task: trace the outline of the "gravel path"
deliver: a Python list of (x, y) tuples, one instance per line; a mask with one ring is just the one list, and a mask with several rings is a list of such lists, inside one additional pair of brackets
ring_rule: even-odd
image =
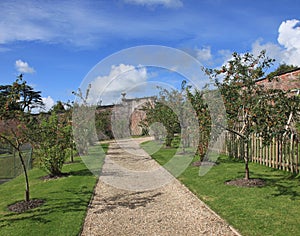
[(134, 142), (129, 140), (125, 140), (119, 143), (111, 143), (103, 168), (102, 173), (95, 188), (94, 196), (90, 204), (82, 231), (82, 236), (99, 235), (188, 235), (239, 235), (238, 233), (194, 195), (183, 185), (179, 181), (172, 177), (163, 169), (147, 154), (138, 146), (139, 142), (146, 141), (141, 139)]

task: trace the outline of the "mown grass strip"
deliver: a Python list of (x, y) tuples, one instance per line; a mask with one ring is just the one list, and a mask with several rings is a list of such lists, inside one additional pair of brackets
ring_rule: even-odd
[[(41, 180), (47, 173), (39, 169), (35, 168), (29, 172), (31, 195), (31, 199), (41, 199), (45, 200), (45, 204), (39, 207), (20, 214), (8, 211), (7, 206), (24, 199), (24, 177), (22, 175), (0, 186), (0, 235), (51, 235), (55, 236), (64, 235), (78, 235), (81, 229), (85, 216), (88, 204), (91, 198), (97, 179), (87, 168), (79, 156), (74, 163), (64, 165), (63, 172), (71, 174), (69, 176), (50, 180)], [(104, 153), (100, 154), (94, 150), (100, 147), (95, 146), (90, 148), (90, 158), (102, 156), (104, 159)], [(101, 145), (107, 152), (108, 144)]]
[[(300, 180), (299, 176), (294, 176), (290, 173), (273, 169), (250, 162), (250, 177), (255, 178), (260, 178), (266, 181), (266, 186), (250, 188), (240, 187), (225, 185), (224, 182), (232, 179), (243, 178), (244, 174), (244, 166), (243, 162), (233, 160), (225, 156), (220, 156), (218, 160), (218, 164), (212, 168), (205, 176), (199, 176), (199, 167), (189, 166), (178, 179), (184, 184), (196, 195), (207, 204), (223, 218), (243, 235), (279, 235), (285, 236), (288, 235), (298, 235), (300, 231), (299, 217), (300, 209)], [(175, 148), (167, 149), (162, 148), (151, 156), (162, 165), (171, 159), (176, 151)], [(148, 142), (141, 145), (146, 151), (154, 148), (156, 144), (152, 142)]]

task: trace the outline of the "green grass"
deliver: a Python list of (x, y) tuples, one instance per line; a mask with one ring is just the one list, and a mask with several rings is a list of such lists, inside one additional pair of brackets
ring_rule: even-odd
[[(154, 158), (160, 165), (164, 165), (165, 164), (170, 160), (171, 160), (174, 155), (176, 154), (177, 148), (162, 148), (163, 146), (159, 143), (155, 141), (147, 141), (141, 144), (142, 148), (148, 153), (154, 153), (155, 151), (155, 158)], [(158, 150), (159, 148), (159, 152)]]
[[(243, 178), (244, 174), (243, 170), (244, 166), (243, 162), (230, 159), (225, 156), (221, 156), (218, 160), (218, 165), (214, 166), (205, 176), (199, 176), (199, 167), (195, 167), (189, 166), (178, 179), (230, 224), (234, 226), (242, 235), (299, 235), (300, 229), (299, 219), (300, 207), (300, 178), (287, 172), (276, 170), (263, 166), (254, 163), (250, 163), (250, 177), (263, 179), (267, 182), (265, 187), (248, 188), (225, 185), (224, 182), (232, 179)], [(174, 149), (161, 149), (152, 155), (157, 162), (163, 165), (171, 158), (175, 151)], [(151, 141), (143, 144), (146, 151), (156, 146)]]
[[(57, 236), (62, 235), (78, 235), (83, 224), (88, 204), (91, 198), (97, 179), (87, 168), (79, 157), (76, 157), (74, 163), (64, 165), (63, 170), (64, 173), (71, 173), (68, 177), (50, 180), (42, 180), (39, 178), (48, 174), (40, 169), (35, 168), (29, 171), (31, 194), (31, 199), (43, 199), (46, 201), (44, 205), (23, 213), (15, 213), (8, 211), (7, 206), (24, 199), (24, 177), (22, 175), (0, 186), (0, 235), (53, 235)], [(99, 158), (98, 145), (90, 148), (89, 158)], [(102, 146), (105, 152), (107, 151), (108, 143)], [(103, 153), (102, 160), (104, 155)]]

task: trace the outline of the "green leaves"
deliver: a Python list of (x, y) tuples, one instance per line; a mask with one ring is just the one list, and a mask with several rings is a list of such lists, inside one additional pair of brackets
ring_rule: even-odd
[(34, 91), (32, 87), (28, 85), (26, 81), (23, 81), (22, 73), (12, 85), (0, 85), (0, 106), (1, 104), (0, 112), (0, 116), (5, 116), (9, 118), (13, 118), (18, 112), (26, 112), (30, 113), (33, 108), (41, 107), (45, 104), (43, 104), (40, 91)]
[(45, 114), (44, 117), (40, 117), (40, 121), (35, 129), (38, 130), (38, 138), (36, 144), (36, 155), (40, 160), (41, 166), (47, 170), (52, 176), (56, 176), (61, 174), (61, 170), (64, 162), (67, 156), (68, 151), (71, 147), (71, 136), (72, 128), (69, 122), (66, 114), (59, 114), (52, 112), (50, 116)]
[[(265, 144), (271, 141), (274, 136), (286, 134), (292, 130), (287, 125), (290, 114), (299, 115), (299, 97), (291, 95), (290, 93), (265, 87), (263, 83), (259, 84), (258, 80), (263, 78), (266, 72), (275, 61), (267, 57), (264, 50), (256, 57), (249, 53), (241, 54), (233, 53), (231, 60), (220, 69), (210, 70), (206, 70), (211, 78), (219, 89), (223, 97), (229, 126), (228, 129), (231, 133), (237, 135), (243, 139), (245, 146), (245, 151), (244, 155), (246, 167), (247, 165), (249, 152), (246, 149), (251, 136), (254, 132), (258, 136), (260, 136)], [(269, 81), (275, 79), (268, 76)]]
[(199, 136), (198, 153), (199, 155), (203, 155), (206, 153), (209, 141), (211, 129), (212, 122), (211, 121), (210, 112), (204, 98), (205, 94), (205, 91), (201, 91), (196, 89), (192, 92), (189, 88), (185, 91), (187, 92), (187, 97), (190, 102), (192, 105), (197, 115), (199, 126)]
[(210, 75), (215, 81), (224, 99), (229, 127), (244, 136), (249, 137), (251, 133), (256, 132), (265, 139), (269, 139), (274, 135), (284, 131), (284, 125), (287, 121), (287, 113), (291, 113), (291, 97), (282, 91), (272, 89), (268, 89), (257, 83), (257, 80), (263, 78), (264, 74), (270, 67), (273, 64), (274, 60), (267, 57), (265, 51), (263, 51), (256, 57), (249, 53), (241, 54), (233, 53), (231, 60), (219, 70), (214, 70)]
[(42, 105), (42, 100), (39, 92), (34, 91), (33, 88), (27, 85), (26, 81), (23, 81), (23, 76), (22, 73), (12, 85), (0, 85), (0, 141), (7, 143), (15, 149), (20, 159), (23, 169), (25, 177), (26, 188), (25, 193), (25, 200), (29, 201), (30, 197), (29, 184), (26, 167), (21, 147), (24, 144), (32, 143), (34, 131), (32, 128), (35, 121), (30, 113), (31, 109)]

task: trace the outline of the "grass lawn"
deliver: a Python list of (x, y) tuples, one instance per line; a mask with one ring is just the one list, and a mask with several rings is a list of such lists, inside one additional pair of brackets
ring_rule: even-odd
[[(196, 195), (208, 205), (230, 224), (236, 228), (242, 235), (286, 235), (299, 235), (300, 231), (300, 222), (299, 218), (300, 210), (300, 177), (291, 174), (287, 172), (276, 170), (263, 166), (254, 163), (250, 163), (250, 177), (255, 178), (260, 178), (266, 181), (266, 186), (262, 187), (249, 188), (224, 185), (225, 181), (239, 178), (243, 178), (244, 174), (243, 170), (244, 166), (243, 162), (233, 160), (225, 156), (220, 156), (218, 160), (218, 165), (214, 166), (205, 176), (199, 176), (199, 167), (190, 166), (177, 178), (184, 184)], [(162, 165), (172, 158), (175, 152), (175, 148), (169, 149), (161, 149), (152, 155), (155, 160)], [(146, 151), (153, 149), (155, 144), (152, 142), (147, 142), (142, 145)]]
[[(7, 210), (7, 206), (24, 199), (24, 177), (22, 175), (4, 184), (0, 185), (0, 235), (53, 235), (57, 236), (62, 235), (78, 235), (81, 229), (85, 216), (88, 204), (91, 198), (97, 179), (87, 168), (83, 163), (80, 157), (77, 157), (74, 163), (64, 165), (63, 170), (64, 173), (70, 173), (69, 177), (65, 177), (51, 180), (42, 180), (39, 178), (48, 174), (40, 169), (35, 168), (29, 171), (31, 194), (31, 199), (43, 199), (46, 201), (44, 205), (23, 213), (14, 213)], [(98, 146), (90, 147), (90, 157), (99, 158)], [(108, 149), (108, 144), (103, 145), (105, 151)]]

